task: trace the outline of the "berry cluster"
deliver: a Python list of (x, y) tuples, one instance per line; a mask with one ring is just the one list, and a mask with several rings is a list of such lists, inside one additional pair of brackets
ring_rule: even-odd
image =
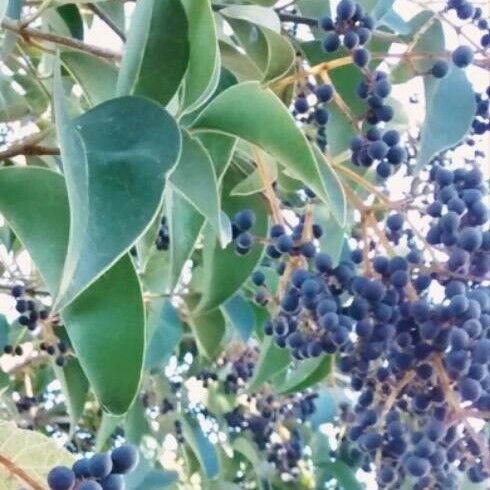
[(134, 446), (126, 444), (115, 449), (110, 453), (97, 453), (89, 459), (85, 458), (76, 461), (71, 468), (60, 466), (53, 468), (49, 473), (47, 479), (48, 485), (51, 490), (124, 490), (125, 486), (125, 482), (124, 475), (134, 471), (139, 462), (139, 455), (137, 450)]
[(490, 96), (489, 98), (490, 90), (490, 86), (487, 90), (486, 98), (481, 94), (475, 94), (476, 101), (477, 105), (476, 109), (475, 118), (472, 123), (472, 130), (473, 134), (478, 135), (482, 135), (489, 131), (490, 131)]
[[(285, 479), (297, 478), (299, 474), (298, 462), (303, 458), (303, 449), (304, 445), (299, 430), (294, 425), (304, 423), (314, 413), (316, 408), (314, 402), (317, 394), (313, 392), (309, 393), (303, 393), (282, 397), (276, 397), (271, 394), (267, 394), (267, 387), (262, 392), (252, 395), (247, 399), (247, 403), (236, 407), (230, 412), (224, 415), (231, 433), (249, 432), (253, 440), (259, 449), (266, 452), (266, 458), (269, 463), (273, 464), (276, 470)], [(255, 407), (252, 412), (251, 406)]]
[(12, 288), (11, 293), (14, 298), (15, 298), (16, 302), (15, 308), (20, 315), (17, 320), (20, 325), (25, 326), (28, 330), (32, 332), (36, 330), (38, 326), (38, 322), (47, 320), (49, 316), (49, 311), (43, 307), (39, 310), (40, 305), (32, 298), (26, 294), (25, 287), (18, 285)]
[(320, 27), (328, 32), (322, 43), (324, 49), (328, 52), (335, 52), (342, 44), (346, 49), (355, 50), (354, 53), (363, 50), (362, 46), (368, 42), (371, 37), (375, 22), (373, 17), (364, 13), (363, 6), (350, 0), (341, 0), (337, 6), (335, 22), (331, 17), (327, 16), (323, 17), (320, 21)]
[(434, 166), (429, 175), (435, 186), (434, 199), (427, 207), (427, 212), (435, 221), (430, 228), (427, 235), (427, 242), (431, 245), (442, 245), (449, 254), (447, 265), (448, 269), (455, 272), (488, 279), (490, 271), (490, 231), (482, 229), (489, 219), (488, 210), (484, 202), (485, 188), (481, 172), (476, 167), (469, 170), (462, 168), (452, 171), (440, 166)]
[(458, 18), (465, 21), (470, 21), (483, 33), (480, 39), (480, 44), (482, 48), (486, 48), (490, 46), (490, 29), (488, 20), (483, 17), (483, 11), (481, 7), (475, 6), (468, 0), (448, 0), (445, 11), (449, 11), (454, 10)]
[(232, 221), (232, 234), (236, 253), (239, 255), (247, 255), (255, 243), (255, 236), (251, 233), (256, 221), (256, 216), (254, 211), (250, 209), (244, 209), (238, 212), (237, 212)]
[[(331, 101), (334, 94), (333, 86), (326, 84), (321, 84), (315, 85), (309, 81), (297, 96), (294, 102), (294, 107), (293, 114), (297, 119), (301, 123), (313, 126), (316, 131), (316, 142), (320, 149), (324, 151), (327, 143), (326, 128), (329, 118), (329, 112), (326, 104)], [(313, 104), (309, 102), (308, 97), (315, 100)]]

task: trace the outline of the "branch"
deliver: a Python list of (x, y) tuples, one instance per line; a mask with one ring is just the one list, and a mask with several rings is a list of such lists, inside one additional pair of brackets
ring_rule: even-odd
[(13, 142), (8, 148), (0, 152), (0, 161), (8, 159), (18, 155), (59, 155), (59, 149), (54, 147), (48, 147), (37, 144), (40, 142), (48, 135), (51, 129), (42, 131)]
[(18, 22), (5, 18), (1, 23), (2, 27), (18, 34), (28, 41), (30, 37), (43, 40), (73, 49), (91, 54), (104, 59), (115, 61), (119, 61), (121, 58), (121, 54), (101, 47), (85, 43), (75, 39), (47, 32), (37, 29), (28, 27), (24, 27)]

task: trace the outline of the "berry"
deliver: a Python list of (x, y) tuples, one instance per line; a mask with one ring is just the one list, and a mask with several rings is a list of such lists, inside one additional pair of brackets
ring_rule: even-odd
[(17, 285), (13, 287), (11, 291), (11, 295), (15, 298), (17, 298), (25, 294), (25, 290), (23, 286), (19, 285)]
[(73, 486), (75, 482), (75, 476), (74, 472), (70, 468), (59, 466), (52, 469), (48, 474), (47, 481), (49, 486), (51, 490), (70, 490)]
[(444, 60), (437, 60), (432, 67), (431, 72), (434, 77), (439, 79), (444, 78), (447, 74), (449, 70), (449, 64)]
[(366, 66), (369, 63), (370, 59), (370, 55), (368, 51), (364, 48), (356, 48), (353, 52), (352, 57), (353, 55), (353, 60), (356, 65), (362, 68)]
[(118, 474), (112, 474), (104, 478), (100, 483), (103, 490), (125, 490), (125, 482), (123, 476)]
[(265, 282), (265, 276), (263, 272), (261, 271), (255, 271), (252, 275), (252, 281), (255, 285), (260, 286), (264, 284)]
[(351, 0), (341, 0), (338, 4), (336, 9), (337, 17), (341, 20), (348, 20), (353, 17), (356, 10), (356, 4)]
[(460, 68), (464, 68), (468, 66), (472, 63), (473, 59), (473, 52), (470, 47), (465, 45), (461, 45), (453, 51), (452, 60), (455, 65)]
[(110, 474), (113, 468), (111, 457), (110, 453), (98, 453), (91, 457), (88, 463), (88, 467), (92, 476), (98, 478), (103, 478)]
[(79, 485), (77, 490), (103, 490), (101, 485), (97, 482), (92, 480), (93, 481), (85, 481), (83, 482)]
[(340, 46), (340, 39), (338, 35), (334, 32), (329, 32), (325, 38), (322, 43), (323, 49), (327, 52), (333, 52), (337, 50)]
[(416, 477), (421, 477), (425, 475), (429, 472), (430, 468), (430, 463), (428, 459), (423, 458), (416, 456), (409, 456), (405, 462), (405, 467), (410, 474)]
[(89, 467), (89, 460), (86, 458), (82, 458), (74, 463), (72, 469), (76, 477), (80, 479), (83, 478), (87, 478), (91, 475)]
[(111, 456), (113, 464), (113, 473), (124, 474), (131, 472), (135, 469), (139, 461), (139, 454), (137, 448), (132, 445), (126, 444), (117, 448), (113, 451)]
[(235, 225), (240, 231), (245, 232), (250, 230), (254, 225), (256, 221), (256, 216), (254, 211), (250, 209), (245, 209), (238, 212), (235, 216), (233, 221)]
[(309, 105), (307, 99), (303, 96), (299, 96), (295, 101), (294, 106), (295, 109), (298, 113), (302, 114), (308, 112), (309, 108)]
[(318, 85), (315, 89), (315, 94), (319, 101), (322, 102), (328, 102), (332, 99), (334, 91), (332, 86), (328, 84), (320, 84), (322, 85)]

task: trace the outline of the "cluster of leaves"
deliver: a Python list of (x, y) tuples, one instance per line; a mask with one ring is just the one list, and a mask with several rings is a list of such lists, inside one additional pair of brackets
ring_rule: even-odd
[[(404, 21), (394, 0), (340, 0), (253, 1), (171, 0), (40, 1), (0, 0), (2, 76), (0, 80), (2, 141), (0, 177), (0, 285), (3, 313), (0, 317), (0, 418), (16, 422), (0, 424), (0, 475), (7, 488), (46, 489), (62, 481), (66, 488), (140, 489), (181, 488), (360, 488), (367, 472), (380, 488), (461, 488), (463, 478), (482, 488), (490, 475), (489, 435), (485, 424), (490, 412), (490, 236), (481, 140), (489, 130), (489, 92), (476, 94), (466, 72), (488, 73), (488, 20), (469, 1), (451, 1), (427, 9), (414, 0), (416, 15)], [(422, 78), (426, 117), (417, 129), (398, 95), (412, 88), (414, 78)], [(140, 446), (138, 468), (125, 478), (110, 475), (111, 457), (125, 451), (124, 441)], [(104, 24), (110, 35), (97, 45), (86, 42), (91, 30)], [(444, 28), (456, 33), (462, 45), (448, 46)], [(90, 460), (105, 470), (74, 471)], [(401, 200), (391, 192), (409, 182)]]

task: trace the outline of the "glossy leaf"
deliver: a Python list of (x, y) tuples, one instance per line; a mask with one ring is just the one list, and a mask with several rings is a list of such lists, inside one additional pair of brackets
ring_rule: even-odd
[(179, 474), (175, 471), (168, 471), (153, 469), (149, 462), (144, 458), (140, 458), (140, 462), (134, 471), (126, 476), (127, 490), (161, 490), (161, 489), (174, 484), (179, 479)]
[(69, 71), (71, 75), (81, 87), (88, 102), (91, 107), (114, 97), (118, 72), (115, 66), (100, 59), (82, 52), (74, 51), (65, 51), (59, 55), (65, 68)]
[(325, 380), (332, 366), (332, 358), (328, 355), (323, 355), (317, 358), (314, 358), (301, 361), (289, 372), (284, 383), (278, 388), (278, 393), (285, 394), (303, 390), (315, 385), (319, 382)]
[(193, 332), (200, 352), (208, 359), (213, 359), (219, 349), (225, 333), (226, 325), (223, 315), (220, 310), (217, 308), (210, 311), (204, 312), (193, 312), (190, 321)]
[(186, 442), (188, 443), (199, 462), (206, 479), (211, 479), (217, 476), (219, 472), (219, 461), (215, 446), (211, 443), (198, 424), (194, 419), (187, 415), (183, 420), (183, 431)]
[(166, 363), (172, 354), (182, 338), (183, 332), (183, 328), (178, 313), (168, 300), (162, 301), (151, 301), (148, 319), (148, 331), (147, 335), (148, 339), (145, 361), (145, 367), (148, 369), (162, 368)]
[(318, 164), (321, 170), (327, 191), (329, 207), (332, 216), (336, 219), (340, 226), (345, 225), (347, 210), (347, 203), (346, 198), (342, 184), (337, 174), (333, 169), (329, 160), (330, 157), (326, 158), (316, 146), (314, 147), (315, 157), (317, 158)]
[(255, 370), (254, 375), (249, 384), (249, 391), (256, 391), (265, 382), (278, 373), (286, 369), (291, 360), (290, 354), (287, 349), (282, 349), (276, 346), (272, 337), (266, 337), (262, 344), (260, 356)]
[[(203, 294), (199, 307), (201, 311), (214, 309), (234, 295), (247, 279), (256, 266), (262, 255), (263, 245), (259, 243), (255, 244), (247, 255), (239, 257), (236, 253), (232, 243), (223, 250), (213, 235), (208, 232), (205, 236), (204, 250), (204, 276), (202, 288)], [(241, 209), (249, 208), (255, 212), (257, 219), (253, 232), (258, 236), (265, 236), (268, 225), (268, 219), (265, 203), (258, 194), (244, 197), (238, 196), (230, 196), (229, 193), (239, 180), (241, 176), (234, 169), (230, 169), (224, 180), (222, 202), (223, 209), (231, 218)]]
[(440, 152), (460, 142), (468, 132), (474, 117), (476, 106), (475, 98), (471, 85), (462, 69), (451, 67), (450, 72), (442, 79), (436, 79), (431, 76), (427, 76), (424, 82), (426, 103), (426, 116), (422, 128), (417, 164), (418, 168), (428, 164), (431, 158)]
[(255, 326), (256, 321), (254, 311), (249, 302), (248, 302), (240, 295), (235, 295), (222, 305), (221, 309), (226, 317), (228, 318), (232, 325), (237, 331), (244, 342), (248, 340)]
[[(106, 410), (116, 413), (124, 413), (130, 405), (138, 389), (142, 369), (144, 346), (144, 314), (140, 286), (130, 259), (125, 256), (86, 290), (70, 305), (61, 312), (69, 337), (82, 368), (98, 398)], [(48, 170), (31, 167), (13, 167), (0, 170), (0, 210), (30, 254), (50, 292), (55, 294), (60, 280), (68, 242), (69, 224), (68, 199), (63, 179), (60, 175)]]
[(170, 285), (172, 288), (176, 286), (181, 276), (185, 264), (190, 257), (196, 242), (205, 222), (203, 215), (180, 193), (169, 186), (166, 191), (166, 197), (165, 201), (167, 218), (168, 222), (170, 239)]
[(191, 137), (188, 132), (182, 131), (182, 150), (176, 167), (170, 178), (172, 185), (195, 207), (198, 212), (204, 216), (213, 228), (220, 240), (221, 246), (226, 246), (231, 240), (231, 225), (228, 219), (222, 219), (220, 209), (220, 199), (216, 174), (210, 157), (202, 143), (198, 140)]
[(311, 188), (322, 199), (328, 203), (328, 198), (323, 179), (313, 154), (303, 134), (296, 126), (290, 114), (277, 97), (269, 90), (261, 88), (259, 84), (252, 82), (248, 82), (233, 86), (222, 93), (208, 105), (195, 123), (196, 128), (205, 129), (221, 132), (241, 138), (260, 147), (273, 156), (293, 174)]
[[(123, 97), (106, 102), (89, 111), (74, 121), (70, 121), (66, 112), (59, 76), (55, 88), (55, 112), (62, 159), (70, 204), (70, 237), (61, 285), (54, 307), (59, 309), (65, 307), (126, 252), (151, 223), (161, 204), (166, 178), (178, 157), (180, 146), (179, 131), (174, 121), (163, 109), (146, 99), (134, 97)], [(109, 124), (110, 120), (117, 120), (118, 124)]]
[(189, 25), (190, 54), (188, 68), (184, 81), (183, 98), (182, 104), (186, 112), (191, 112), (201, 105), (212, 95), (219, 81), (220, 69), (220, 58), (216, 30), (210, 0), (181, 0), (186, 11)]
[(238, 19), (246, 21), (268, 29), (279, 34), (281, 31), (281, 25), (279, 17), (273, 9), (262, 7), (264, 6), (250, 5), (232, 5), (220, 10), (220, 14), (228, 18)]
[[(136, 8), (133, 14), (117, 84), (117, 95), (124, 95), (132, 94), (145, 96), (165, 105), (171, 100), (181, 84), (189, 62), (189, 43), (187, 35), (189, 28), (186, 15), (180, 0), (141, 0), (136, 3)], [(154, 76), (157, 72), (161, 76)]]
[(255, 22), (246, 16), (235, 13), (236, 8), (232, 8), (231, 12), (228, 8), (222, 11), (231, 26), (244, 49), (260, 71), (262, 81), (271, 81), (279, 78), (287, 73), (290, 69), (294, 62), (295, 56), (294, 50), (291, 44), (287, 39), (274, 29), (265, 26), (260, 22)]
[(64, 394), (68, 412), (70, 416), (70, 432), (74, 431), (75, 427), (83, 412), (89, 386), (88, 381), (77, 359), (69, 357), (62, 368), (53, 363), (53, 368), (62, 388)]

